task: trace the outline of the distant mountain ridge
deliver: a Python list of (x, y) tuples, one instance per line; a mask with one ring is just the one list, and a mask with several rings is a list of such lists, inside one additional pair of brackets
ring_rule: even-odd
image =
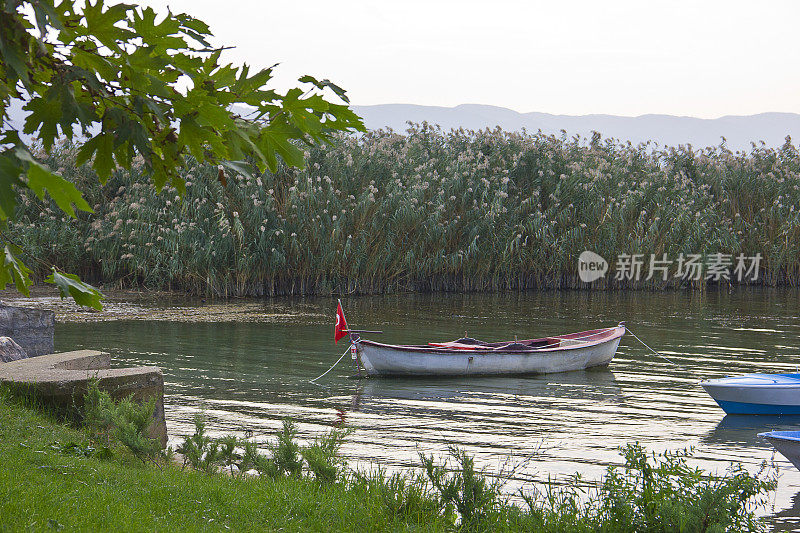
[[(539, 131), (560, 136), (563, 129), (570, 137), (576, 134), (589, 139), (595, 130), (605, 138), (611, 137), (623, 142), (629, 141), (636, 144), (653, 140), (663, 147), (690, 144), (697, 148), (719, 145), (724, 136), (729, 149), (750, 151), (751, 142), (759, 143), (763, 140), (768, 146), (777, 147), (783, 144), (787, 135), (791, 136), (795, 145), (800, 141), (800, 114), (772, 112), (746, 116), (728, 116), (712, 119), (655, 114), (632, 117), (598, 114), (577, 116), (548, 114), (539, 112), (521, 113), (510, 109), (488, 105), (466, 104), (453, 107), (443, 107), (408, 104), (383, 104), (366, 106), (353, 106), (354, 111), (364, 118), (366, 126), (370, 129), (390, 127), (401, 134), (406, 131), (408, 121), (419, 123), (424, 121), (439, 125), (446, 130), (454, 128), (479, 129), (500, 127), (509, 131), (527, 130), (532, 133)], [(13, 101), (8, 111), (13, 126), (21, 129), (26, 114), (17, 101)]]
[(629, 141), (636, 144), (650, 140), (662, 146), (675, 146), (689, 143), (696, 148), (719, 145), (723, 136), (730, 150), (750, 150), (752, 141), (758, 144), (763, 141), (769, 146), (776, 147), (783, 144), (787, 135), (791, 136), (795, 144), (800, 138), (800, 114), (772, 112), (746, 116), (728, 116), (712, 119), (653, 114), (630, 117), (596, 114), (578, 116), (549, 114), (536, 112), (522, 113), (505, 108), (485, 105), (467, 104), (451, 107), (426, 106), (410, 104), (384, 104), (352, 107), (362, 117), (369, 129), (390, 127), (397, 132), (406, 132), (407, 121), (436, 123), (446, 130), (453, 128), (478, 129), (499, 127), (511, 131), (525, 130), (534, 133), (540, 130), (547, 134), (560, 135), (563, 129), (569, 136), (578, 135), (590, 139), (593, 131), (600, 132), (604, 138), (611, 137), (624, 142)]

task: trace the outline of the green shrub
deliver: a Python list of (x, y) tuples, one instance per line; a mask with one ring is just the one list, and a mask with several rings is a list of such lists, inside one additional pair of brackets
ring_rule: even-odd
[(776, 488), (776, 479), (761, 479), (750, 474), (739, 465), (733, 465), (727, 474), (715, 477), (688, 465), (689, 451), (671, 452), (651, 456), (637, 443), (622, 449), (626, 464), (621, 468), (613, 468), (604, 479), (600, 491), (600, 511), (609, 523), (623, 525), (633, 530), (645, 533), (668, 531), (755, 531), (759, 525), (752, 510), (767, 501), (761, 495)]
[(297, 478), (301, 477), (303, 466), (303, 461), (300, 451), (300, 446), (295, 440), (297, 433), (294, 423), (288, 418), (283, 421), (282, 429), (277, 438), (277, 442), (269, 445), (269, 448), (273, 455), (273, 460), (278, 473)]
[(243, 450), (242, 459), (240, 466), (240, 471), (242, 475), (251, 470), (255, 470), (259, 476), (274, 479), (282, 474), (278, 469), (274, 460), (259, 452), (256, 441), (246, 440), (242, 440), (242, 446)]
[(196, 415), (194, 419), (195, 429), (193, 434), (185, 438), (183, 442), (176, 450), (178, 453), (182, 454), (184, 467), (189, 464), (194, 470), (202, 471), (209, 474), (214, 473), (218, 470), (221, 461), (220, 444), (217, 440), (207, 436), (205, 433), (206, 424), (205, 419), (202, 415)]
[(543, 490), (538, 487), (521, 495), (528, 505), (525, 512), (510, 513), (516, 528), (530, 531), (575, 532), (599, 531), (613, 533), (744, 532), (767, 531), (767, 522), (756, 514), (767, 504), (769, 495), (777, 486), (776, 478), (763, 469), (754, 476), (735, 463), (724, 475), (714, 475), (689, 466), (690, 451), (649, 454), (637, 443), (622, 448), (624, 463), (623, 467), (610, 467), (606, 475), (592, 488), (581, 489), (582, 482), (577, 475), (565, 488), (548, 483)]
[(160, 443), (155, 439), (146, 436), (146, 431), (152, 420), (155, 407), (155, 400), (151, 399), (141, 404), (133, 401), (132, 397), (127, 397), (117, 402), (115, 413), (112, 421), (114, 437), (138, 457), (143, 458), (154, 458), (160, 453), (161, 449)]
[(218, 459), (221, 468), (227, 468), (232, 475), (234, 474), (233, 466), (241, 467), (241, 456), (235, 451), (240, 442), (236, 436), (232, 435), (228, 435), (218, 439), (219, 444)]
[[(214, 474), (236, 465), (241, 476), (255, 469), (261, 478), (274, 482), (280, 478), (300, 479), (303, 473), (321, 483), (340, 483), (350, 491), (376, 502), (387, 515), (412, 523), (423, 523), (431, 517), (443, 520), (456, 530), (473, 532), (522, 531), (541, 533), (649, 533), (766, 531), (766, 521), (758, 515), (777, 485), (775, 476), (765, 468), (753, 475), (737, 464), (721, 475), (713, 475), (689, 465), (690, 451), (649, 454), (636, 443), (621, 450), (625, 463), (619, 467), (610, 467), (603, 479), (587, 483), (577, 474), (562, 484), (552, 480), (530, 486), (518, 493), (523, 505), (513, 502), (502, 491), (503, 475), (489, 476), (475, 468), (474, 459), (461, 449), (451, 447), (447, 458), (442, 461), (421, 454), (422, 474), (388, 474), (380, 468), (369, 472), (346, 472), (340, 448), (349, 431), (334, 429), (303, 448), (296, 441), (297, 431), (291, 420), (286, 419), (276, 441), (268, 445), (272, 457), (260, 453), (255, 440), (240, 440), (232, 436), (213, 439), (205, 435), (205, 425), (201, 417), (195, 419), (195, 433), (187, 437), (179, 450), (192, 468)], [(63, 453), (85, 453), (84, 448), (66, 445)]]
[(113, 400), (107, 392), (100, 389), (99, 384), (97, 379), (93, 378), (88, 383), (87, 391), (84, 397), (84, 424), (92, 441), (107, 446), (111, 443), (111, 436), (116, 406)]
[(449, 514), (455, 511), (460, 519), (461, 527), (467, 531), (488, 530), (500, 519), (500, 511), (503, 507), (498, 481), (489, 479), (474, 469), (474, 460), (462, 450), (452, 446), (449, 450), (451, 458), (455, 460), (457, 467), (453, 472), (448, 467), (448, 463), (437, 464), (432, 456), (420, 455), (423, 468), (440, 501), (445, 513)]
[(328, 433), (316, 439), (314, 443), (302, 449), (300, 453), (302, 457), (306, 461), (308, 469), (318, 481), (325, 483), (332, 483), (337, 481), (345, 465), (345, 461), (339, 454), (341, 446), (345, 438), (350, 434), (350, 430), (334, 429)]
[(129, 396), (118, 401), (113, 400), (108, 392), (99, 388), (99, 381), (91, 378), (84, 399), (84, 423), (90, 433), (90, 439), (106, 448), (115, 440), (127, 447), (135, 456), (143, 460), (148, 459), (154, 459), (161, 451), (161, 447), (157, 440), (147, 436), (146, 431), (152, 420), (155, 408), (155, 400), (151, 399), (141, 404), (136, 402)]

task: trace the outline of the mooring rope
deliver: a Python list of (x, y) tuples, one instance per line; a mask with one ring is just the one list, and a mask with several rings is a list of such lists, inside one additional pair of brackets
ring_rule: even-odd
[(308, 381), (314, 383), (315, 382), (326, 375), (338, 365), (338, 364), (347, 354), (350, 351), (352, 344), (351, 344), (337, 361), (327, 370), (324, 373), (317, 377), (311, 380)]
[(643, 341), (634, 333), (626, 326), (626, 331), (632, 335), (636, 339), (645, 347), (659, 357), (676, 366), (683, 368), (685, 368), (684, 366), (671, 360), (662, 354), (653, 349)]

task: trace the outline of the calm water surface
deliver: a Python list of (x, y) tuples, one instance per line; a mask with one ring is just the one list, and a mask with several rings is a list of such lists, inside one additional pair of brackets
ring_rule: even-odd
[[(537, 337), (613, 325), (624, 319), (635, 334), (682, 366), (675, 366), (651, 354), (631, 336), (624, 337), (615, 359), (607, 369), (528, 377), (449, 379), (347, 379), (354, 372), (349, 356), (318, 385), (307, 382), (327, 369), (347, 346), (332, 344), (334, 299), (266, 301), (263, 305), (266, 313), (288, 306), (300, 316), (278, 323), (186, 323), (134, 321), (57, 325), (56, 349), (92, 348), (111, 352), (120, 364), (156, 364), (164, 370), (168, 430), (173, 446), (192, 430), (193, 415), (203, 410), (210, 428), (219, 434), (252, 430), (258, 440), (269, 440), (287, 415), (297, 422), (303, 439), (317, 436), (343, 416), (354, 431), (344, 451), (354, 464), (378, 464), (392, 469), (417, 465), (419, 452), (442, 454), (454, 443), (474, 454), (478, 462), (493, 472), (519, 464), (510, 487), (554, 475), (562, 479), (577, 471), (590, 480), (600, 477), (608, 466), (621, 463), (618, 447), (635, 440), (656, 451), (693, 446), (697, 465), (723, 471), (731, 461), (741, 461), (752, 471), (773, 458), (772, 447), (756, 438), (757, 432), (775, 429), (800, 429), (800, 418), (725, 416), (697, 383), (702, 379), (751, 372), (794, 372), (800, 365), (800, 294), (796, 291), (747, 291), (728, 294), (536, 292), (483, 295), (407, 295), (349, 298), (344, 303), (348, 320), (354, 328), (385, 330), (381, 341), (415, 343), (456, 338), (464, 334), (489, 340)], [(773, 456), (781, 474), (773, 511), (777, 530), (800, 528), (800, 473), (779, 455)]]

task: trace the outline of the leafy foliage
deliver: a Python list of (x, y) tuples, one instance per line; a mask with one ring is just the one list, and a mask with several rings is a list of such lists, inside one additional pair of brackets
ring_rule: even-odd
[(134, 401), (130, 396), (117, 402), (115, 415), (113, 420), (114, 428), (114, 435), (118, 441), (124, 445), (139, 458), (153, 458), (159, 455), (161, 448), (160, 444), (157, 440), (147, 436), (146, 431), (152, 420), (156, 400), (151, 399), (141, 404)]
[(91, 379), (88, 384), (87, 392), (84, 397), (83, 411), (84, 415), (84, 425), (89, 433), (91, 441), (107, 446), (110, 444), (113, 427), (113, 423), (115, 407), (113, 400), (107, 392), (100, 389), (97, 379)]
[(460, 519), (462, 528), (468, 531), (493, 529), (492, 525), (500, 520), (501, 500), (498, 482), (491, 480), (475, 470), (474, 460), (462, 450), (450, 447), (450, 455), (456, 461), (457, 469), (451, 472), (447, 464), (437, 464), (432, 456), (420, 456), (423, 468), (435, 492), (445, 513), (451, 515), (454, 511)]
[(188, 465), (196, 470), (211, 473), (227, 469), (233, 476), (238, 472), (241, 477), (254, 469), (260, 476), (273, 479), (283, 476), (298, 478), (302, 475), (305, 460), (308, 469), (315, 479), (324, 483), (334, 483), (344, 470), (344, 461), (339, 454), (339, 450), (344, 440), (349, 434), (349, 430), (335, 429), (320, 437), (307, 447), (302, 447), (296, 441), (297, 430), (291, 419), (285, 419), (275, 442), (267, 444), (272, 457), (259, 453), (257, 442), (232, 435), (214, 438), (205, 435), (205, 419), (199, 415), (195, 419), (195, 432), (186, 438), (176, 451), (184, 456), (184, 466)]
[(259, 452), (257, 442), (245, 439), (240, 442), (243, 449), (242, 460), (240, 466), (240, 473), (244, 475), (251, 470), (255, 470), (259, 476), (273, 479), (278, 478), (281, 474), (276, 465), (274, 460)]
[(301, 456), (306, 462), (308, 468), (317, 480), (323, 483), (333, 483), (340, 477), (346, 463), (339, 453), (341, 447), (344, 441), (351, 432), (347, 429), (333, 429), (328, 433), (318, 438), (310, 445), (301, 450)]
[(603, 481), (600, 491), (604, 496), (601, 511), (610, 523), (626, 524), (630, 529), (643, 532), (658, 532), (667, 530), (688, 531), (754, 531), (760, 526), (750, 510), (768, 501), (760, 495), (775, 488), (777, 479), (765, 480), (751, 475), (739, 465), (733, 465), (727, 475), (722, 477), (710, 476), (701, 470), (688, 466), (689, 451), (669, 452), (651, 458), (639, 444), (631, 444), (622, 449), (625, 462), (623, 469), (612, 469)]
[(77, 304), (90, 307), (97, 309), (101, 309), (101, 301), (104, 297), (97, 289), (81, 281), (79, 277), (73, 274), (61, 273), (54, 267), (51, 274), (45, 281), (57, 285), (62, 299), (71, 296)]
[(284, 419), (281, 432), (278, 434), (276, 442), (269, 445), (269, 448), (273, 455), (273, 460), (276, 468), (279, 473), (293, 477), (300, 477), (302, 473), (303, 463), (300, 446), (295, 440), (297, 434), (297, 430), (292, 420), (288, 419)]
[[(379, 499), (384, 507), (393, 515), (403, 517), (442, 516), (441, 502), (430, 493), (430, 485), (424, 476), (396, 472), (389, 475), (381, 468), (367, 472), (354, 472), (349, 481), (350, 488), (357, 492), (363, 492)], [(452, 521), (452, 515), (448, 518)]]
[[(130, 169), (136, 157), (141, 159), (143, 170), (158, 191), (168, 184), (182, 193), (185, 187), (182, 172), (188, 155), (201, 162), (217, 166), (220, 182), (227, 183), (226, 169), (247, 175), (252, 163), (259, 170), (278, 168), (279, 160), (294, 166), (303, 166), (302, 145), (329, 139), (332, 131), (363, 130), (360, 119), (348, 108), (345, 94), (337, 85), (305, 75), (299, 82), (310, 89), (293, 88), (282, 94), (268, 87), (274, 68), (254, 70), (221, 62), (222, 48), (211, 47), (209, 26), (187, 14), (158, 15), (152, 8), (126, 4), (105, 5), (103, 0), (76, 2), (72, 0), (30, 0), (4, 2), (0, 8), (0, 244), (13, 257), (17, 255), (6, 234), (8, 220), (14, 220), (20, 194), (27, 189), (43, 200), (47, 194), (62, 212), (74, 219), (78, 211), (93, 212), (80, 190), (70, 181), (40, 162), (9, 120), (8, 108), (14, 100), (22, 101), (28, 114), (22, 132), (39, 137), (45, 151), (50, 151), (58, 137), (85, 139), (77, 154), (77, 164), (90, 163), (100, 183), (106, 183), (117, 168)], [(61, 292), (82, 300), (83, 305), (100, 306), (98, 294), (85, 284), (71, 283), (54, 275), (46, 281), (60, 285)], [(0, 266), (0, 283), (14, 280), (19, 291), (27, 293), (31, 273), (7, 258)], [(346, 104), (331, 103), (321, 95), (327, 89)]]
[(650, 454), (638, 444), (629, 444), (621, 450), (625, 461), (622, 467), (610, 467), (605, 477), (591, 490), (580, 490), (581, 480), (576, 476), (572, 485), (562, 489), (551, 486), (520, 493), (527, 504), (527, 512), (516, 515), (512, 523), (527, 530), (621, 533), (631, 531), (650, 533), (667, 533), (683, 531), (710, 532), (739, 531), (766, 531), (768, 523), (756, 512), (768, 504), (768, 494), (777, 488), (777, 478), (763, 469), (753, 475), (737, 464), (731, 465), (729, 472), (722, 475), (711, 474), (688, 465), (691, 454), (689, 450)]
[(129, 396), (118, 401), (114, 400), (107, 391), (100, 389), (98, 379), (91, 379), (84, 397), (84, 423), (90, 434), (91, 440), (106, 448), (110, 445), (113, 439), (124, 445), (137, 457), (143, 460), (156, 458), (161, 450), (160, 443), (146, 435), (147, 428), (151, 424), (155, 406), (155, 400), (151, 399), (142, 403), (137, 403)]
[(195, 470), (210, 473), (215, 472), (218, 466), (220, 460), (219, 443), (205, 434), (206, 425), (205, 420), (201, 415), (197, 415), (194, 420), (195, 428), (195, 432), (191, 435), (186, 437), (183, 443), (177, 447), (176, 451), (183, 456), (184, 466), (189, 465)]
[(765, 531), (768, 523), (757, 515), (769, 502), (769, 494), (777, 487), (777, 477), (765, 467), (753, 475), (734, 463), (724, 475), (711, 474), (690, 466), (691, 450), (650, 454), (636, 443), (622, 448), (623, 466), (610, 467), (604, 477), (595, 482), (586, 482), (577, 474), (563, 484), (551, 481), (521, 489), (516, 502), (503, 492), (504, 473), (494, 477), (476, 469), (474, 459), (462, 450), (452, 447), (444, 460), (420, 454), (422, 473), (395, 473), (388, 475), (381, 468), (371, 471), (347, 471), (339, 450), (349, 431), (336, 428), (304, 447), (295, 442), (296, 428), (287, 418), (275, 442), (268, 444), (271, 457), (261, 454), (255, 440), (240, 440), (233, 436), (211, 439), (205, 436), (205, 424), (196, 421), (196, 431), (179, 450), (193, 467), (209, 473), (219, 473), (236, 464), (240, 478), (254, 469), (262, 479), (275, 483), (285, 480), (313, 479), (323, 487), (335, 483), (346, 487), (349, 493), (376, 500), (389, 515), (416, 523), (435, 518), (460, 531), (525, 531), (551, 533), (626, 533), (632, 531), (650, 533), (748, 531)]

